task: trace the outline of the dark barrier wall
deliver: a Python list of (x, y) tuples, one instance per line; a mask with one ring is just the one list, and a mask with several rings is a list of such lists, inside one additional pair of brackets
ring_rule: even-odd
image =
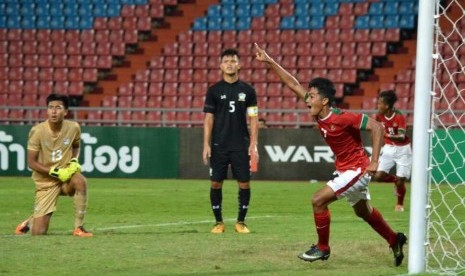
[[(82, 127), (80, 160), (83, 172), (90, 177), (130, 177), (153, 178), (178, 178), (179, 142), (179, 129), (173, 128), (150, 128)], [(22, 175), (27, 176), (31, 174), (27, 167), (26, 157), (27, 139), (30, 126), (0, 126), (0, 175)]]
[[(253, 175), (253, 179), (268, 180), (326, 180), (330, 179), (334, 170), (334, 157), (330, 149), (321, 137), (317, 129), (303, 128), (305, 129), (260, 129), (259, 138), (259, 153), (260, 157), (259, 166), (259, 172)], [(180, 178), (204, 178), (208, 181), (209, 173), (208, 167), (202, 164), (203, 138), (203, 129), (181, 129), (180, 157)]]
[[(80, 160), (83, 166), (83, 171), (90, 177), (115, 177), (166, 178), (195, 178), (209, 180), (209, 167), (204, 165), (202, 161), (203, 139), (203, 128), (140, 128), (118, 127), (82, 127), (81, 153)], [(315, 128), (308, 129), (261, 129), (259, 137), (259, 151), (260, 157), (259, 172), (253, 175), (253, 179), (262, 180), (317, 180), (324, 181), (330, 179), (334, 170), (334, 156)], [(26, 161), (26, 149), (27, 137), (31, 126), (0, 126), (0, 176), (30, 176)], [(461, 154), (465, 151), (461, 142), (465, 139), (462, 131), (438, 131), (432, 143), (437, 143), (437, 139), (446, 140), (445, 146), (436, 148), (433, 156), (437, 162), (442, 162), (446, 156), (452, 156), (452, 161), (445, 161), (441, 168), (433, 167), (433, 177), (438, 181), (460, 182), (465, 174), (464, 168), (460, 165), (462, 160)], [(366, 145), (370, 145), (370, 133), (362, 132)], [(371, 153), (371, 147), (366, 147), (367, 151)]]

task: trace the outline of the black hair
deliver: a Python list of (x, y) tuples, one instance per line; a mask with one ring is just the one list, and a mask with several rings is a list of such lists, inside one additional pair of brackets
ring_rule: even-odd
[(67, 110), (69, 105), (69, 99), (67, 95), (55, 93), (53, 93), (48, 96), (47, 95), (46, 101), (47, 107), (49, 103), (53, 101), (60, 101), (62, 102), (65, 109)]
[(393, 108), (394, 105), (398, 98), (394, 90), (387, 90), (380, 92), (380, 93), (378, 97), (383, 99), (383, 101), (387, 104), (389, 108)]
[(226, 49), (222, 52), (220, 57), (221, 59), (225, 56), (238, 56), (239, 58), (238, 50), (234, 48), (230, 48)]
[(335, 95), (336, 91), (333, 82), (328, 79), (319, 77), (311, 80), (308, 86), (309, 90), (311, 88), (315, 88), (318, 90), (318, 94), (328, 99), (329, 103), (329, 106), (331, 106), (334, 100)]

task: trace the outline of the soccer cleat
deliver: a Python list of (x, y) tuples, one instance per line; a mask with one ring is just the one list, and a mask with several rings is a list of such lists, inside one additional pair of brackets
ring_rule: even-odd
[(93, 234), (87, 231), (82, 227), (84, 226), (80, 226), (73, 231), (73, 236), (82, 237), (92, 237), (93, 235)]
[(327, 260), (330, 256), (330, 251), (329, 249), (324, 251), (320, 250), (317, 245), (312, 245), (310, 249), (307, 251), (298, 255), (298, 259), (299, 257), (300, 259), (308, 262), (312, 262), (318, 260)]
[(237, 222), (235, 225), (235, 231), (239, 233), (245, 234), (250, 233), (250, 231), (247, 226), (244, 222)]
[(395, 207), (395, 211), (398, 212), (404, 212), (404, 208), (403, 205), (401, 205), (397, 204)]
[(212, 230), (211, 229), (211, 233), (218, 234), (223, 233), (225, 230), (225, 226), (223, 222), (217, 222), (214, 226)]
[(15, 235), (23, 235), (27, 233), (30, 229), (29, 225), (28, 224), (29, 220), (25, 220), (18, 225), (15, 230)]
[(398, 232), (396, 236), (396, 242), (391, 248), (393, 252), (394, 258), (394, 262), (395, 266), (399, 266), (401, 264), (404, 257), (403, 251), (402, 250), (403, 246), (407, 241), (407, 237), (402, 233)]

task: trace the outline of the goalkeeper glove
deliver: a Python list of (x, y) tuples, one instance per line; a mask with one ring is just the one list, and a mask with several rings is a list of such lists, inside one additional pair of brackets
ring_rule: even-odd
[(69, 180), (75, 172), (75, 171), (67, 167), (65, 168), (56, 168), (56, 167), (50, 169), (49, 174), (50, 175), (59, 179), (60, 181), (65, 182)]
[(73, 158), (68, 162), (67, 167), (68, 168), (75, 172), (81, 172), (81, 165), (79, 163), (77, 158)]

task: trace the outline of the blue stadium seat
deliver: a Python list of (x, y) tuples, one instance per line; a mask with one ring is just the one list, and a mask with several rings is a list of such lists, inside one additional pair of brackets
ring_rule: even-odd
[(325, 2), (323, 13), (325, 15), (336, 15), (338, 13), (339, 7), (339, 3), (337, 2), (327, 2), (326, 4)]
[(23, 3), (21, 6), (20, 10), (20, 14), (23, 15), (31, 16), (35, 14), (35, 4), (33, 3)]
[(210, 30), (221, 30), (221, 17), (216, 17), (212, 16), (207, 18), (207, 29)]
[(369, 24), (369, 28), (374, 29), (380, 29), (384, 28), (384, 16), (380, 15), (370, 15)]
[(82, 29), (91, 29), (93, 26), (93, 17), (89, 15), (85, 16), (80, 16), (79, 19), (79, 28)]
[(280, 28), (283, 29), (294, 29), (295, 27), (295, 18), (292, 16), (288, 16), (290, 17), (282, 17), (281, 19)]
[(50, 27), (50, 16), (48, 16), (42, 15), (44, 16), (39, 16), (36, 21), (37, 28), (42, 29), (49, 29)]
[(78, 17), (74, 15), (73, 17), (72, 15), (70, 16), (65, 17), (65, 20), (64, 25), (66, 29), (78, 29), (80, 28), (79, 19)]
[(50, 5), (48, 3), (44, 2), (45, 3), (38, 3), (36, 7), (36, 14), (38, 17), (45, 16), (49, 16), (50, 14)]
[(235, 30), (236, 28), (236, 18), (234, 17), (223, 17), (222, 20), (221, 25), (221, 29), (224, 30)]
[(7, 24), (6, 23), (7, 19), (6, 21), (6, 17), (5, 15), (1, 15), (0, 13), (0, 28), (4, 29), (4, 27), (5, 29)]
[(386, 15), (384, 21), (384, 27), (388, 29), (400, 28), (399, 27), (399, 15)]
[(239, 17), (247, 17), (251, 15), (250, 11), (251, 9), (251, 8), (250, 4), (238, 4), (236, 7), (236, 16)]
[(65, 20), (64, 16), (60, 16), (62, 15), (58, 16), (51, 16), (50, 23), (50, 28), (53, 29), (64, 29), (65, 21)]
[(373, 15), (382, 15), (384, 12), (384, 3), (382, 2), (371, 2), (368, 10), (368, 14)]
[(401, 28), (405, 28), (412, 29), (415, 27), (415, 15), (413, 14), (407, 15), (409, 14), (403, 14), (405, 15), (401, 15), (399, 23), (399, 27)]
[(207, 15), (208, 17), (212, 16), (219, 17), (221, 16), (221, 13), (222, 9), (220, 5), (213, 5), (208, 8)]
[(319, 15), (323, 14), (324, 7), (324, 3), (316, 2), (312, 3), (311, 3), (309, 7), (309, 14), (313, 16), (314, 15)]
[(21, 22), (21, 28), (26, 29), (35, 29), (36, 27), (36, 17), (34, 15), (30, 15), (28, 16), (23, 16)]
[(355, 29), (368, 29), (369, 27), (370, 16), (366, 15), (362, 15), (364, 16), (358, 16), (355, 21)]
[(414, 13), (414, 2), (411, 2), (403, 1), (401, 2), (400, 2), (398, 10), (401, 15), (407, 14), (411, 14)]
[(263, 16), (265, 12), (265, 6), (262, 4), (252, 4), (250, 12), (251, 16), (256, 17)]
[(309, 28), (312, 29), (323, 29), (325, 24), (325, 17), (323, 16), (312, 16), (309, 23)]
[(76, 3), (66, 3), (63, 8), (63, 11), (62, 11), (65, 16), (75, 16), (78, 12), (78, 4)]
[(297, 17), (296, 16), (294, 25), (296, 29), (307, 29), (309, 28), (309, 24), (310, 20), (308, 16), (304, 16), (302, 17)]
[(235, 5), (233, 4), (224, 4), (220, 6), (219, 5), (221, 12), (221, 16), (226, 17), (234, 17), (235, 15)]
[(18, 3), (11, 2), (7, 2), (6, 5), (4, 12), (5, 15), (17, 15), (19, 10), (20, 10), (20, 4)]
[(246, 30), (250, 29), (251, 25), (251, 17), (238, 17), (236, 20), (236, 29), (239, 30)]
[(196, 18), (193, 25), (193, 29), (194, 31), (201, 30), (206, 30), (207, 28), (207, 19), (206, 17), (202, 17), (200, 18)]
[(399, 3), (397, 2), (391, 1), (393, 2), (386, 2), (384, 6), (384, 14), (389, 15), (397, 15), (398, 13)]
[(107, 6), (106, 4), (103, 4), (99, 5), (93, 5), (92, 13), (94, 17), (105, 17), (106, 15)]
[(21, 17), (18, 15), (8, 15), (6, 21), (6, 27), (8, 28), (15, 29), (19, 29), (21, 26)]
[(294, 6), (294, 15), (297, 16), (308, 16), (309, 12), (309, 4), (307, 2), (303, 3), (300, 3), (296, 2)]
[(107, 16), (110, 17), (115, 17), (120, 16), (121, 6), (122, 5), (117, 4), (115, 5), (108, 5), (107, 10)]
[(63, 15), (63, 11), (64, 5), (61, 3), (53, 3), (52, 5), (51, 3), (49, 10), (50, 10), (50, 14), (52, 17), (55, 16), (61, 16)]
[(91, 14), (92, 12), (92, 7), (89, 3), (89, 5), (79, 5), (78, 8), (77, 14), (80, 16), (87, 16)]

